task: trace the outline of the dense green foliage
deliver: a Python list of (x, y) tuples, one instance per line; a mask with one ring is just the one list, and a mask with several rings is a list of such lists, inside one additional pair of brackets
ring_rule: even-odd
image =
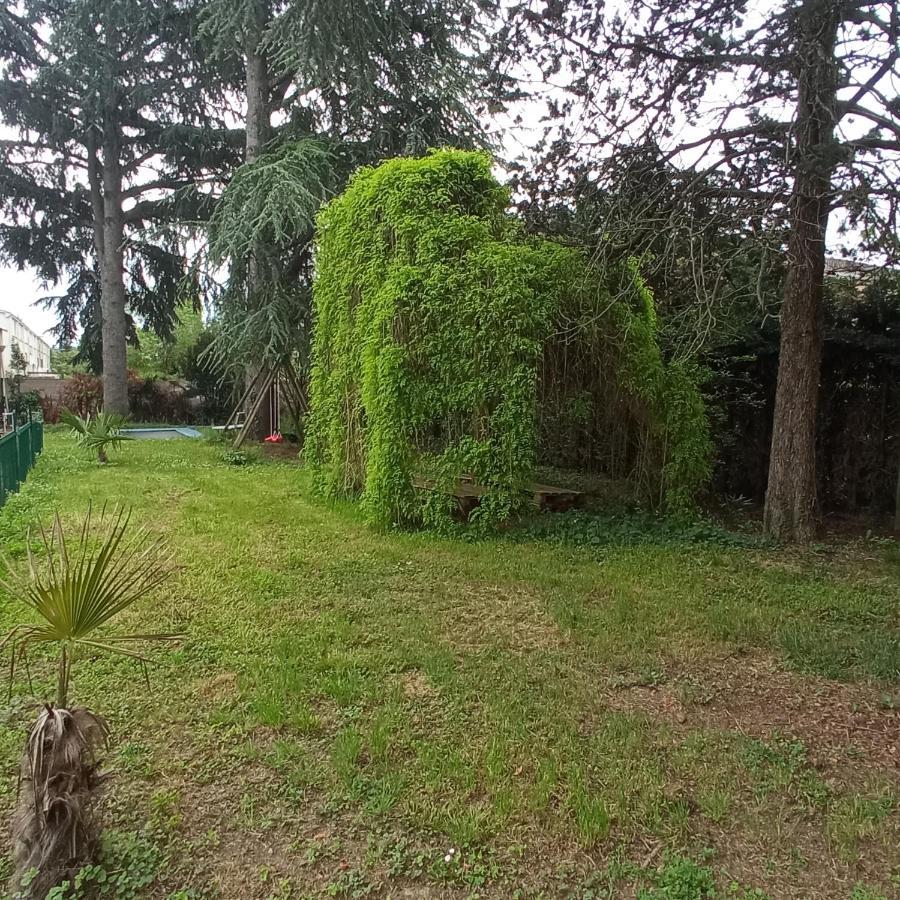
[(419, 159), (398, 159), (357, 172), (346, 192), (321, 213), (314, 300), (315, 320), (308, 454), (324, 490), (333, 497), (361, 493), (369, 521), (387, 525), (424, 518), (427, 524), (446, 523), (453, 509), (448, 490), (464, 472), (489, 489), (474, 514), (482, 526), (505, 522), (523, 503), (522, 489), (532, 474), (538, 447), (537, 396), (540, 365), (549, 345), (574, 343), (611, 360), (622, 407), (631, 409), (636, 426), (634, 470), (641, 485), (653, 482), (656, 496), (674, 510), (686, 510), (708, 474), (708, 438), (705, 414), (693, 371), (665, 365), (658, 348), (652, 296), (631, 261), (609, 273), (591, 269), (579, 252), (552, 242), (527, 239), (507, 214), (508, 193), (491, 174), (492, 161), (487, 154), (444, 150)]
[(201, 312), (191, 303), (184, 302), (177, 307), (170, 335), (161, 336), (151, 328), (143, 328), (138, 331), (136, 345), (129, 347), (127, 355), (128, 369), (139, 377), (146, 379), (154, 379), (170, 377), (190, 378), (189, 371), (193, 358), (196, 354), (195, 348), (205, 331)]
[(152, 329), (141, 329), (137, 334), (138, 344), (128, 350), (129, 399), (133, 417), (139, 421), (210, 423), (222, 422), (232, 410), (238, 393), (232, 365), (208, 350), (223, 327), (221, 322), (204, 323), (202, 314), (193, 303), (184, 302), (177, 309), (177, 318), (170, 337), (161, 337)]
[(469, 147), (483, 142), (480, 115), (485, 94), (498, 94), (487, 85), (503, 78), (487, 70), (482, 46), (493, 21), (494, 0), (454, 0), (450, 3), (412, 0), (387, 5), (381, 0), (332, 0), (299, 4), (274, 0), (205, 0), (201, 28), (223, 66), (238, 60), (246, 75), (245, 160), (222, 191), (211, 225), (210, 248), (213, 265), (228, 264), (228, 285), (214, 298), (221, 324), (208, 353), (219, 365), (255, 371), (260, 365), (290, 367), (305, 374), (308, 362), (314, 218), (323, 201), (343, 187), (355, 167), (445, 144)]

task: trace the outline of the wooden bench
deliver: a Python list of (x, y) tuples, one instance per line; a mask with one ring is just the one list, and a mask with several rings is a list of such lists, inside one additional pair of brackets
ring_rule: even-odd
[[(524, 489), (537, 509), (556, 512), (561, 512), (575, 507), (580, 503), (582, 495), (579, 491), (545, 484), (531, 483)], [(471, 474), (462, 474), (458, 479), (450, 494), (456, 499), (459, 516), (462, 520), (467, 520), (472, 512), (479, 504), (482, 498), (489, 490), (486, 486), (478, 484)], [(416, 489), (433, 491), (438, 489), (435, 482), (429, 479), (417, 478), (412, 481)]]

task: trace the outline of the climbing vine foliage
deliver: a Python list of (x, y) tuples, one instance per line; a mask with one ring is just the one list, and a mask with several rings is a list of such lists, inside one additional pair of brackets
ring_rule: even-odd
[[(613, 274), (593, 271), (577, 250), (525, 236), (507, 212), (509, 195), (493, 176), (488, 154), (441, 149), (423, 158), (400, 158), (356, 172), (345, 192), (325, 207), (318, 217), (310, 419), (306, 454), (321, 489), (330, 496), (361, 496), (367, 519), (381, 525), (418, 521), (435, 526), (449, 521), (454, 506), (450, 491), (463, 474), (488, 489), (473, 516), (485, 527), (501, 523), (517, 512), (527, 497), (523, 491), (541, 455), (545, 423), (588, 416), (593, 404), (617, 403), (634, 424), (623, 458), (642, 491), (684, 511), (708, 475), (709, 442), (705, 412), (693, 370), (665, 366), (657, 346), (653, 302), (632, 261)], [(584, 378), (585, 366), (572, 365), (579, 379), (570, 385), (558, 362), (577, 349), (577, 359), (597, 359), (595, 379)]]

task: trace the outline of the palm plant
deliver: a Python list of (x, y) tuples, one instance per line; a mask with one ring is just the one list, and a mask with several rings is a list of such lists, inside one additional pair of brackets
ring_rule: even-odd
[(142, 528), (129, 532), (130, 512), (119, 509), (108, 515), (102, 509), (95, 536), (93, 526), (90, 506), (74, 548), (69, 547), (58, 513), (49, 531), (38, 528), (45, 559), (39, 561), (31, 549), (31, 530), (28, 542), (28, 575), (10, 584), (0, 581), (6, 591), (21, 598), (42, 620), (14, 627), (0, 643), (0, 651), (9, 648), (11, 680), (19, 660), (27, 662), (30, 649), (43, 645), (58, 646), (56, 705), (47, 705), (31, 730), (20, 768), (20, 790), (12, 827), (15, 865), (11, 895), (40, 898), (56, 883), (88, 858), (98, 835), (93, 813), (95, 793), (104, 779), (99, 772), (99, 753), (106, 745), (107, 731), (104, 720), (83, 708), (67, 708), (72, 664), (79, 653), (109, 652), (136, 659), (144, 666), (148, 660), (134, 648), (142, 642), (174, 640), (178, 635), (149, 633), (120, 633), (110, 628), (112, 620), (172, 574), (171, 555), (163, 540), (153, 540)]
[(77, 438), (77, 446), (96, 451), (99, 463), (104, 464), (108, 461), (107, 449), (114, 450), (120, 448), (122, 443), (133, 439), (131, 435), (125, 434), (122, 430), (127, 423), (127, 417), (115, 414), (100, 412), (93, 416), (89, 414), (83, 418), (67, 410), (60, 414), (60, 421), (70, 427)]

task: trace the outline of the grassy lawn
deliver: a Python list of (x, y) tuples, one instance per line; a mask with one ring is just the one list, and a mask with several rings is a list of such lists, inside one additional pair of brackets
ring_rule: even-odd
[[(135, 441), (102, 470), (57, 432), (22, 491), (0, 513), (0, 540), (13, 560), (22, 558), (25, 524), (58, 508), (66, 521), (78, 522), (90, 499), (132, 503), (136, 519), (170, 538), (180, 574), (133, 613), (129, 626), (186, 633), (181, 646), (164, 650), (147, 686), (133, 662), (103, 657), (76, 663), (73, 697), (108, 718), (113, 731), (104, 870), (120, 885), (111, 896), (172, 898), (427, 897), (775, 897), (871, 898), (900, 896), (900, 553), (892, 542), (856, 541), (800, 553), (663, 537), (652, 543), (586, 546), (526, 538), (469, 542), (417, 534), (378, 534), (361, 525), (352, 508), (326, 507), (312, 498), (306, 473), (288, 460), (238, 467), (225, 464), (221, 449), (202, 441)], [(18, 680), (0, 718), (0, 810), (6, 815), (15, 798), (15, 771), (34, 695)], [(50, 663), (33, 659), (34, 694), (52, 696)], [(22, 620), (22, 608), (0, 594), (0, 627)]]

